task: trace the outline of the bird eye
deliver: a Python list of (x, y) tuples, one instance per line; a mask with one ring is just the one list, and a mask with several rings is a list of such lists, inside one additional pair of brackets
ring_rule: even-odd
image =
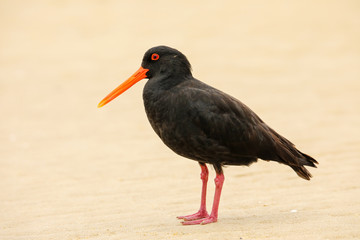
[(154, 53), (151, 55), (151, 60), (155, 61), (159, 59), (160, 56), (158, 54)]

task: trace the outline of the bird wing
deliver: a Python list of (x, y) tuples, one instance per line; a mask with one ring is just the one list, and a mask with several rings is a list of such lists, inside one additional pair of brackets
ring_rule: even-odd
[[(184, 145), (191, 146), (191, 151), (183, 151), (183, 156), (195, 159), (199, 159), (213, 164), (215, 168), (221, 171), (221, 165), (249, 165), (258, 158), (275, 161), (288, 165), (294, 169), (299, 176), (309, 180), (311, 174), (305, 169), (303, 165), (315, 167), (316, 160), (296, 149), (294, 144), (273, 130), (266, 124), (248, 107), (240, 101), (221, 91), (211, 87), (201, 82), (196, 82), (192, 81), (189, 86), (179, 88), (177, 92), (178, 96), (178, 101), (181, 111), (182, 116), (187, 116), (179, 119), (186, 119), (186, 128), (182, 129), (188, 133), (181, 135), (186, 137), (191, 136)], [(190, 152), (197, 154), (186, 155)]]
[(236, 99), (225, 93), (206, 85), (206, 87), (202, 87), (187, 88), (183, 94), (188, 95), (182, 99), (187, 99), (188, 103), (187, 114), (195, 126), (201, 130), (203, 141), (210, 141), (220, 149), (224, 149), (222, 153), (227, 152), (235, 157), (243, 157), (260, 158), (265, 157), (263, 149), (274, 149), (274, 141), (269, 133), (269, 127), (248, 107)]

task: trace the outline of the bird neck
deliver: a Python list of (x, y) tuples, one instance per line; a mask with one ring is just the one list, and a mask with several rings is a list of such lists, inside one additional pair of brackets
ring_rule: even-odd
[(158, 92), (170, 90), (172, 88), (183, 82), (193, 79), (193, 78), (190, 71), (188, 74), (177, 74), (170, 72), (166, 72), (168, 73), (160, 74), (149, 79), (145, 86), (144, 90), (148, 89), (149, 90)]

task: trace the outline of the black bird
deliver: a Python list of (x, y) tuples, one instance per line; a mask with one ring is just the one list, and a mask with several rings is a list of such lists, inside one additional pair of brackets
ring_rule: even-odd
[[(304, 166), (316, 167), (317, 161), (295, 148), (294, 144), (276, 132), (266, 124), (248, 107), (233, 97), (198, 80), (192, 76), (190, 63), (180, 51), (166, 46), (158, 46), (148, 50), (145, 54), (140, 69), (102, 100), (97, 107), (101, 107), (109, 102), (125, 91), (137, 82), (145, 78), (149, 79), (143, 90), (143, 97), (146, 113), (150, 123), (154, 130), (166, 145), (176, 153), (182, 156), (199, 162), (201, 169), (202, 189), (200, 209), (197, 213), (190, 215), (177, 217), (184, 220), (183, 225), (204, 224), (216, 222), (218, 217), (218, 209), (224, 177), (222, 167), (226, 165), (250, 165), (259, 158), (268, 161), (275, 161), (289, 166), (303, 179), (309, 180), (312, 176)], [(208, 170), (206, 164), (212, 164), (216, 172), (215, 185), (216, 187), (212, 211), (210, 216), (206, 209), (206, 194), (208, 175)]]

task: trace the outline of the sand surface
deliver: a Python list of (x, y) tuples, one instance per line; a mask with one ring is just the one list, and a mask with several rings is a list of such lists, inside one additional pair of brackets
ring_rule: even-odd
[[(360, 1), (177, 1), (35, 1), (2, 1), (0, 8), (0, 239), (68, 240), (75, 239), (301, 239), (360, 239)], [(193, 213), (198, 209), (201, 183), (199, 177), (200, 169), (196, 162), (177, 156), (163, 145), (151, 128), (145, 116), (142, 98), (143, 81), (102, 109), (96, 107), (99, 101), (116, 86), (138, 69), (144, 52), (149, 48), (161, 44), (172, 46), (186, 54), (193, 66), (194, 76), (238, 98), (259, 114), (264, 121), (320, 162), (319, 168), (310, 170), (315, 177), (309, 182), (302, 180), (287, 166), (261, 161), (249, 167), (229, 167), (224, 170), (226, 178), (220, 205), (219, 223), (202, 226), (182, 226), (175, 216)], [(208, 206), (211, 208), (214, 185), (211, 179), (208, 192)], [(212, 168), (210, 178), (215, 178)]]

